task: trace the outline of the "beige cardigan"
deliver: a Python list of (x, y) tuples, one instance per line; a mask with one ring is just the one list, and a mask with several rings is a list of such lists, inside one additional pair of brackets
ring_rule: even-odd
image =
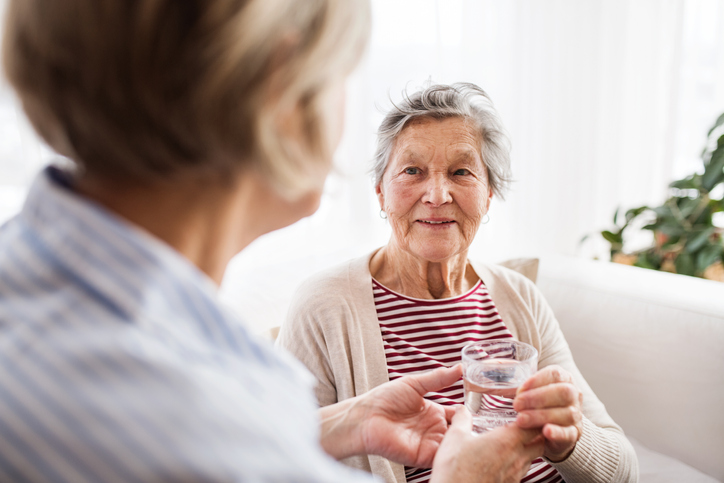
[[(315, 393), (321, 407), (364, 393), (389, 380), (382, 339), (374, 304), (369, 266), (370, 254), (314, 276), (303, 284), (294, 297), (287, 320), (281, 328), (277, 342), (295, 355), (319, 380)], [(572, 374), (576, 384), (583, 394), (583, 433), (574, 451), (565, 461), (553, 464), (567, 482), (638, 482), (638, 462), (633, 448), (618, 425), (612, 420), (575, 365), (567, 343), (550, 308), (533, 283), (518, 273), (502, 267), (471, 262), (475, 271), (485, 283), (503, 320), (516, 339), (533, 345), (540, 353), (539, 368), (556, 363)], [(371, 472), (389, 483), (405, 483), (404, 467), (377, 456), (356, 456), (345, 461), (348, 465)]]

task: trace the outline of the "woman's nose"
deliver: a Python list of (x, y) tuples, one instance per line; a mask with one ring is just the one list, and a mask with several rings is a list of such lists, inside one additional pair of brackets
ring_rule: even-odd
[(426, 188), (422, 201), (433, 206), (439, 206), (448, 203), (452, 201), (452, 197), (450, 191), (449, 181), (444, 176), (430, 176), (427, 181)]

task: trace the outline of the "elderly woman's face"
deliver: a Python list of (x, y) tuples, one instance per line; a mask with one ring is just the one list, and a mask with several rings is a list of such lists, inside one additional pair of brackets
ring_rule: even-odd
[(478, 136), (464, 120), (459, 118), (449, 118), (441, 120), (424, 119), (407, 126), (397, 138), (387, 167), (381, 183), (376, 189), (381, 208), (386, 212), (393, 231), (391, 243), (413, 255), (427, 261), (436, 262), (445, 260), (468, 249), (476, 234), (483, 217), (487, 212), (492, 195), (485, 166), (480, 153)]

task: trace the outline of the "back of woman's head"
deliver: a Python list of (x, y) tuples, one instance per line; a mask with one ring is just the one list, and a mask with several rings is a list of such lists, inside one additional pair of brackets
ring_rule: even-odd
[[(321, 97), (328, 84), (348, 74), (359, 58), (368, 37), (370, 8), (364, 0), (10, 0), (5, 27), (4, 68), (35, 128), (54, 149), (76, 161), (88, 174), (147, 182), (172, 179), (176, 176), (224, 176), (247, 167), (257, 169), (282, 191), (292, 194), (304, 191), (320, 179), (316, 171), (329, 169), (327, 147)], [(297, 107), (302, 115), (305, 143), (278, 135), (279, 118)]]

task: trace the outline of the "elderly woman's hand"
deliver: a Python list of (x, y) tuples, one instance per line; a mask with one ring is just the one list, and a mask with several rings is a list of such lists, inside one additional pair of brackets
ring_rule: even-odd
[(516, 424), (522, 428), (542, 428), (542, 432), (545, 439), (545, 447), (544, 456), (553, 462), (562, 461), (572, 453), (582, 433), (582, 414), (581, 410), (582, 392), (574, 385), (572, 375), (559, 366), (551, 365), (539, 371), (520, 387), (514, 402), (514, 408), (518, 413)]

